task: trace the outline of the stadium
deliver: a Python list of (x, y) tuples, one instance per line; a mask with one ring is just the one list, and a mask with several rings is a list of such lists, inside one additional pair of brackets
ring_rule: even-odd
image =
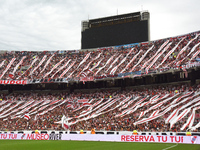
[[(131, 149), (134, 147), (141, 149), (199, 149), (200, 139), (200, 31), (196, 31), (182, 35), (152, 41), (148, 41), (148, 29), (144, 34), (146, 39), (132, 43), (125, 43), (122, 45), (111, 46), (105, 45), (101, 47), (90, 45), (86, 45), (88, 48), (78, 50), (36, 51), (0, 51), (0, 142), (4, 149), (89, 149), (93, 147), (92, 149)], [(130, 17), (123, 16), (126, 20), (119, 20), (109, 21), (113, 18), (106, 18), (108, 22), (100, 19), (89, 22), (95, 29), (99, 27), (125, 23), (136, 22), (135, 16), (131, 18), (131, 21), (127, 21)], [(49, 143), (45, 140), (57, 140), (59, 141)], [(149, 20), (141, 14), (144, 18), (138, 21)], [(14, 145), (14, 147), (8, 147), (8, 145)]]

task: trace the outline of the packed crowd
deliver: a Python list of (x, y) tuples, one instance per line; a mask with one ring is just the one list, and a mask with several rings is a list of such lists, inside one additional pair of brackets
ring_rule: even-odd
[(13, 79), (17, 79), (19, 80), (26, 79), (59, 78), (70, 78), (95, 76), (96, 77), (101, 76), (116, 75), (122, 73), (140, 71), (147, 73), (152, 70), (157, 71), (161, 71), (167, 68), (178, 68), (185, 65), (195, 62), (195, 59), (200, 56), (200, 32), (196, 32), (185, 35), (172, 38), (163, 39), (146, 43), (141, 43), (132, 47), (117, 47), (101, 48), (94, 51), (66, 51), (62, 52), (58, 51), (54, 52), (46, 51), (41, 52), (25, 51), (14, 51), (6, 52), (0, 55), (0, 79), (4, 80)]
[[(61, 125), (61, 119), (63, 115), (67, 116), (68, 125), (70, 126), (69, 130), (74, 131), (85, 130), (89, 130), (93, 127), (98, 131), (131, 131), (135, 130), (142, 131), (158, 132), (171, 131), (185, 131), (190, 128), (194, 131), (200, 131), (200, 124), (199, 126), (200, 118), (200, 85), (190, 86), (186, 84), (174, 85), (133, 88), (122, 91), (118, 90), (100, 90), (92, 92), (76, 92), (71, 94), (66, 92), (44, 93), (36, 93), (26, 92), (22, 93), (2, 94), (2, 101), (0, 101), (0, 131), (10, 130), (8, 131), (23, 130), (64, 130)], [(30, 118), (24, 118), (27, 113)]]
[[(103, 131), (130, 131), (134, 130), (143, 131), (154, 131), (158, 132), (165, 131), (185, 131), (189, 129), (196, 131), (200, 131), (200, 85), (191, 86), (187, 84), (173, 85), (147, 87), (139, 87), (123, 90), (102, 90), (70, 93), (66, 91), (58, 92), (47, 91), (37, 92), (16, 92), (8, 94), (4, 93), (0, 93), (0, 131), (31, 130), (62, 130), (61, 121), (63, 115), (67, 116), (67, 121), (71, 131), (90, 130), (93, 126), (96, 130)], [(41, 52), (21, 51), (13, 51), (0, 54), (0, 80), (7, 80), (11, 79), (16, 80), (50, 78), (73, 78), (82, 77), (115, 75), (121, 73), (140, 71), (147, 73), (152, 70), (157, 71), (162, 71), (163, 69), (170, 68), (176, 69), (194, 63), (200, 55), (200, 32), (196, 32), (185, 35), (146, 43), (141, 43), (132, 47), (117, 47), (101, 48), (94, 51), (68, 51), (62, 52), (58, 51), (54, 52), (46, 51)]]

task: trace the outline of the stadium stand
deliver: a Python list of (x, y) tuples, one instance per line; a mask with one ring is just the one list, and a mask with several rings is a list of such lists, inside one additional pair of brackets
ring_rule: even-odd
[(199, 54), (199, 43), (200, 39), (199, 36), (200, 32), (197, 32), (173, 38), (164, 39), (147, 43), (142, 43), (131, 48), (121, 47), (117, 47), (101, 48), (94, 51), (62, 51), (64, 52), (57, 51), (53, 53), (49, 51), (37, 52), (22, 51), (18, 52), (16, 51), (6, 52), (0, 55), (1, 60), (0, 65), (0, 73), (1, 71), (0, 80), (17, 79), (23, 80), (30, 79), (38, 79), (49, 78), (53, 79), (58, 78), (71, 78), (88, 77), (92, 76), (95, 77), (102, 76), (117, 75), (121, 73), (141, 71), (143, 73), (147, 74), (151, 71), (162, 72), (165, 70), (173, 69), (177, 69), (181, 67), (184, 69), (199, 65), (196, 61), (196, 59)]
[[(128, 87), (124, 89), (102, 89), (90, 90), (90, 89), (70, 91), (27, 91), (0, 92), (0, 131), (39, 130), (63, 130), (62, 123), (62, 116), (66, 116), (66, 122), (69, 126), (71, 131), (78, 131), (82, 129), (89, 132), (93, 126), (98, 131), (131, 131), (136, 130), (140, 132), (162, 132), (171, 131), (176, 132), (185, 131), (189, 129), (193, 131), (200, 131), (200, 83), (193, 84), (184, 82), (175, 83), (139, 86)], [(58, 51), (54, 52), (48, 51), (39, 52), (27, 51), (9, 51), (0, 54), (0, 80), (1, 84), (12, 84), (12, 82), (23, 84), (32, 84), (36, 82), (50, 81), (53, 79), (64, 82), (73, 81), (94, 81), (99, 78), (115, 78), (119, 77), (123, 78), (127, 76), (134, 78), (154, 73), (163, 73), (167, 71), (181, 69), (184, 76), (187, 78), (188, 74), (187, 69), (200, 66), (199, 58), (200, 54), (200, 31), (184, 35), (150, 42), (127, 46), (101, 48), (91, 51)]]
[(69, 94), (57, 92), (57, 93), (13, 93), (8, 95), (4, 95), (5, 100), (1, 101), (1, 112), (0, 117), (1, 119), (0, 130), (34, 130), (38, 129), (43, 130), (62, 130), (60, 122), (62, 115), (66, 115), (70, 126), (71, 131), (77, 131), (81, 129), (88, 130), (93, 126), (98, 130), (115, 131), (131, 131), (136, 128), (140, 131), (162, 132), (163, 131), (186, 131), (187, 128), (192, 128), (196, 131), (199, 127), (199, 115), (198, 117), (200, 106), (200, 85), (194, 86), (183, 85), (169, 87), (171, 86), (162, 87), (160, 86), (152, 88), (143, 88), (139, 90), (133, 89), (132, 90), (120, 91), (113, 90), (97, 91), (93, 93), (75, 93)]

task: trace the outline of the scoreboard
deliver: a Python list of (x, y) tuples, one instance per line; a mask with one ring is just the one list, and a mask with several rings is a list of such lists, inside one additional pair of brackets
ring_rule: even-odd
[(113, 46), (120, 45), (135, 43), (147, 41), (149, 41), (149, 32), (150, 34), (149, 27), (149, 19), (150, 17), (149, 12), (145, 11), (146, 12), (138, 12), (127, 14), (108, 17), (104, 18), (94, 19), (88, 21), (84, 21), (82, 22), (81, 43), (81, 49), (85, 49), (103, 47)]

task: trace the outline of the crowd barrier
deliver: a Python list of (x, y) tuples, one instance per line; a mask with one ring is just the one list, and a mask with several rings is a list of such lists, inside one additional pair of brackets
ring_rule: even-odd
[(168, 143), (175, 143), (194, 144), (200, 144), (200, 136), (179, 136), (173, 135), (169, 136), (163, 135), (112, 135), (94, 134), (65, 134), (57, 133), (59, 134), (53, 133), (49, 133), (51, 134), (45, 133), (37, 133), (39, 134), (32, 133), (34, 134), (28, 133), (23, 133), (25, 134), (19, 133), (18, 134), (12, 133), (1, 133), (0, 135), (0, 139), (15, 140), (67, 140), (86, 141), (102, 141), (121, 142), (145, 142)]

